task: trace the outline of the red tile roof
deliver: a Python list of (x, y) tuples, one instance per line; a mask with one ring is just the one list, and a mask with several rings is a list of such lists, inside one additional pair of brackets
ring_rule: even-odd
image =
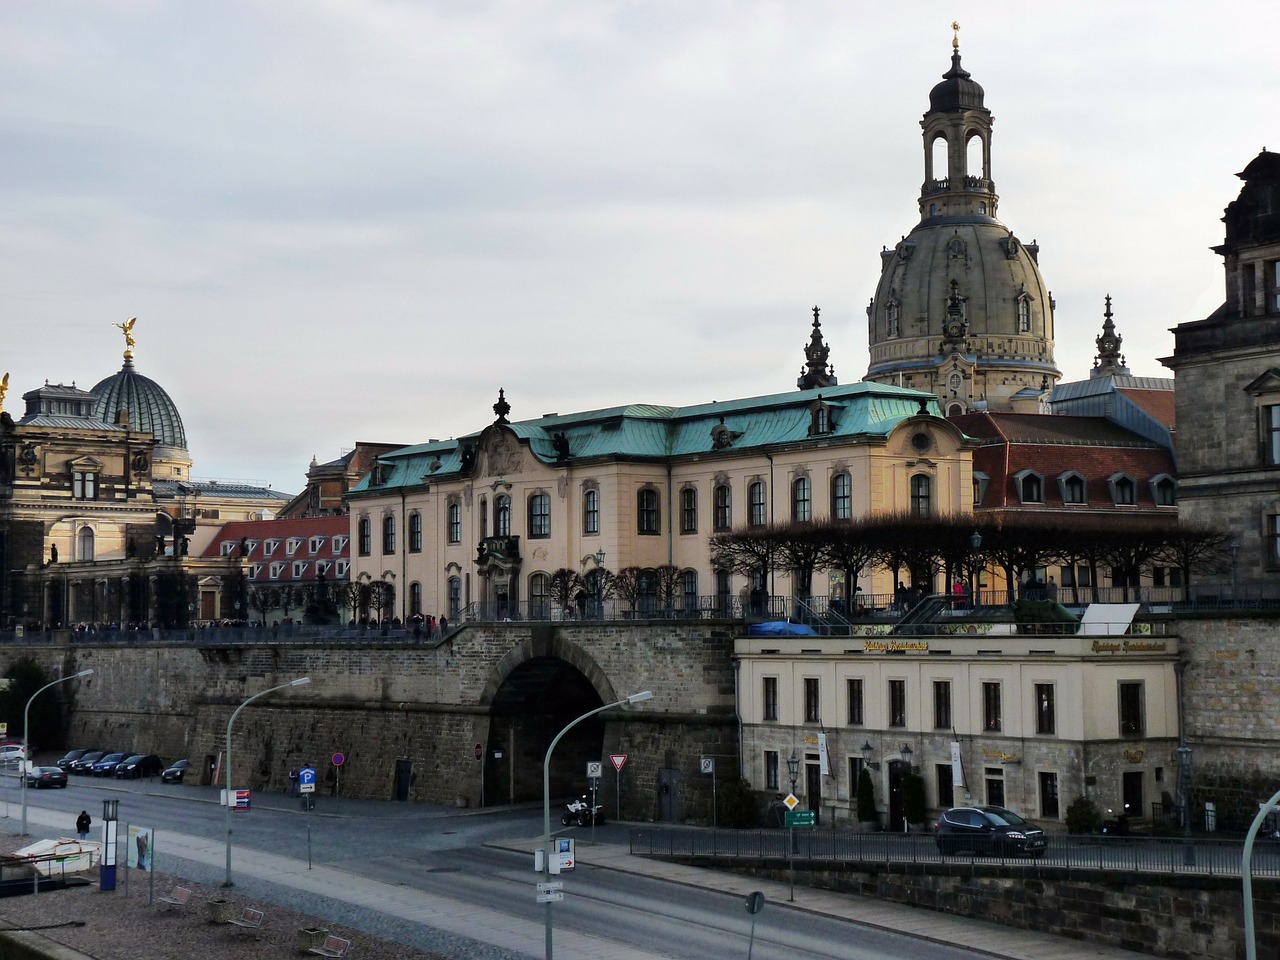
[[(326, 577), (331, 583), (348, 579), (350, 552), (350, 530), (348, 516), (308, 517), (259, 521), (236, 521), (225, 524), (203, 553), (204, 557), (224, 557), (224, 543), (230, 556), (241, 557), (241, 544), (248, 546), (249, 579), (253, 583), (306, 583), (316, 581), (318, 563), (327, 563)], [(272, 564), (279, 564), (276, 577), (271, 576)], [(342, 564), (343, 575), (338, 574), (338, 561), (347, 561)]]

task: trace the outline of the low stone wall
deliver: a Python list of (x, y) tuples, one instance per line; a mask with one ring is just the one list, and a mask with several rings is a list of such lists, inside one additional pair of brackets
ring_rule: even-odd
[[(862, 868), (855, 864), (795, 861), (795, 882), (814, 887), (859, 894), (890, 901), (1052, 934), (1174, 960), (1237, 960), (1245, 955), (1241, 880), (1232, 878), (1185, 875), (1166, 877), (1038, 866), (949, 864), (894, 864), (891, 870)], [(1256, 878), (1253, 884), (1257, 957), (1280, 957), (1280, 881)], [(790, 874), (787, 861), (779, 858), (730, 860), (722, 857), (672, 857), (673, 861), (786, 882)]]

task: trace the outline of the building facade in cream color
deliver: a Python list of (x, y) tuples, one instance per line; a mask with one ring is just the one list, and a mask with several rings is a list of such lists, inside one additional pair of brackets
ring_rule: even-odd
[[(738, 640), (740, 714), (743, 721), (743, 775), (765, 799), (784, 796), (790, 788), (787, 761), (793, 754), (800, 762), (796, 793), (826, 823), (856, 820), (856, 784), (869, 752), (881, 827), (902, 830), (901, 776), (909, 766), (924, 778), (930, 813), (965, 803), (1004, 805), (1049, 824), (1062, 823), (1071, 800), (1086, 795), (1102, 810), (1145, 817), (1176, 786), (1178, 733), (1177, 679), (1178, 641), (1157, 621), (1130, 635), (1111, 635), (1030, 636), (1013, 634), (1011, 625), (974, 624), (977, 634), (890, 635), (886, 632), (851, 637), (749, 638)], [(824, 773), (819, 745), (824, 735), (829, 763)], [(953, 743), (960, 762), (953, 765)]]
[(378, 457), (369, 475), (349, 496), (353, 580), (393, 585), (396, 605), (381, 616), (443, 615), (455, 620), (470, 604), (488, 605), (488, 615), (550, 616), (551, 575), (563, 567), (588, 577), (595, 570), (679, 568), (678, 608), (732, 611), (753, 585), (774, 596), (791, 594), (790, 577), (778, 572), (772, 584), (756, 584), (712, 566), (710, 541), (716, 533), (786, 522), (861, 517), (877, 512), (944, 514), (968, 511), (972, 498), (971, 453), (960, 431), (939, 417), (932, 397), (915, 391), (860, 383), (681, 408), (639, 404), (511, 422), (505, 396), (495, 405), (496, 419), (477, 434), (408, 448)]
[(938, 395), (945, 416), (981, 410), (1037, 412), (1060, 375), (1054, 361), (1054, 303), (1038, 268), (1039, 246), (1022, 242), (999, 218), (992, 159), (992, 114), (984, 105), (984, 90), (962, 66), (957, 40), (950, 69), (930, 92), (930, 109), (923, 117), (924, 179), (919, 199), (920, 221), (903, 239), (881, 253), (881, 274), (874, 299), (867, 307), (870, 359), (866, 380), (925, 390)]

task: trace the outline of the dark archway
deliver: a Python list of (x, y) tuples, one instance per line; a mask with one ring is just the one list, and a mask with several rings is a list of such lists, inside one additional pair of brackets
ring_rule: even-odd
[[(499, 686), (490, 703), (489, 741), (485, 750), (484, 805), (494, 805), (541, 800), (543, 795), (543, 763), (548, 745), (567, 723), (605, 703), (590, 680), (577, 667), (555, 656), (543, 656), (525, 661), (514, 669)], [(586, 763), (602, 760), (605, 718), (600, 714), (577, 725), (556, 746), (550, 770), (550, 790), (553, 800), (582, 795), (587, 791)]]

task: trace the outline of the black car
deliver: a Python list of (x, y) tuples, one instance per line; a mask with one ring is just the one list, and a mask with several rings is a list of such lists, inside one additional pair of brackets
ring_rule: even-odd
[(161, 773), (162, 782), (171, 782), (182, 783), (186, 772), (190, 764), (189, 759), (181, 759), (176, 761)]
[(93, 764), (100, 760), (109, 753), (108, 751), (94, 750), (84, 754), (79, 758), (70, 762), (67, 769), (70, 774), (87, 774), (91, 773)]
[(82, 758), (87, 753), (94, 752), (90, 749), (72, 749), (55, 763), (57, 766), (64, 771), (68, 770), (72, 763)]
[(935, 839), (939, 850), (943, 855), (962, 852), (1006, 856), (1027, 856), (1037, 858), (1042, 857), (1047, 846), (1046, 835), (1041, 828), (1011, 811), (999, 806), (951, 808), (944, 812), (935, 825)]
[(68, 778), (66, 772), (57, 766), (41, 766), (32, 768), (26, 775), (26, 783), (28, 787), (39, 788), (67, 787)]
[(102, 757), (89, 768), (89, 772), (95, 777), (102, 776), (109, 776), (114, 770), (117, 765), (129, 756), (129, 754), (122, 752), (108, 754)]
[(138, 778), (154, 776), (162, 771), (165, 765), (157, 755), (141, 755), (135, 754), (124, 759), (113, 769), (113, 776), (117, 778)]

